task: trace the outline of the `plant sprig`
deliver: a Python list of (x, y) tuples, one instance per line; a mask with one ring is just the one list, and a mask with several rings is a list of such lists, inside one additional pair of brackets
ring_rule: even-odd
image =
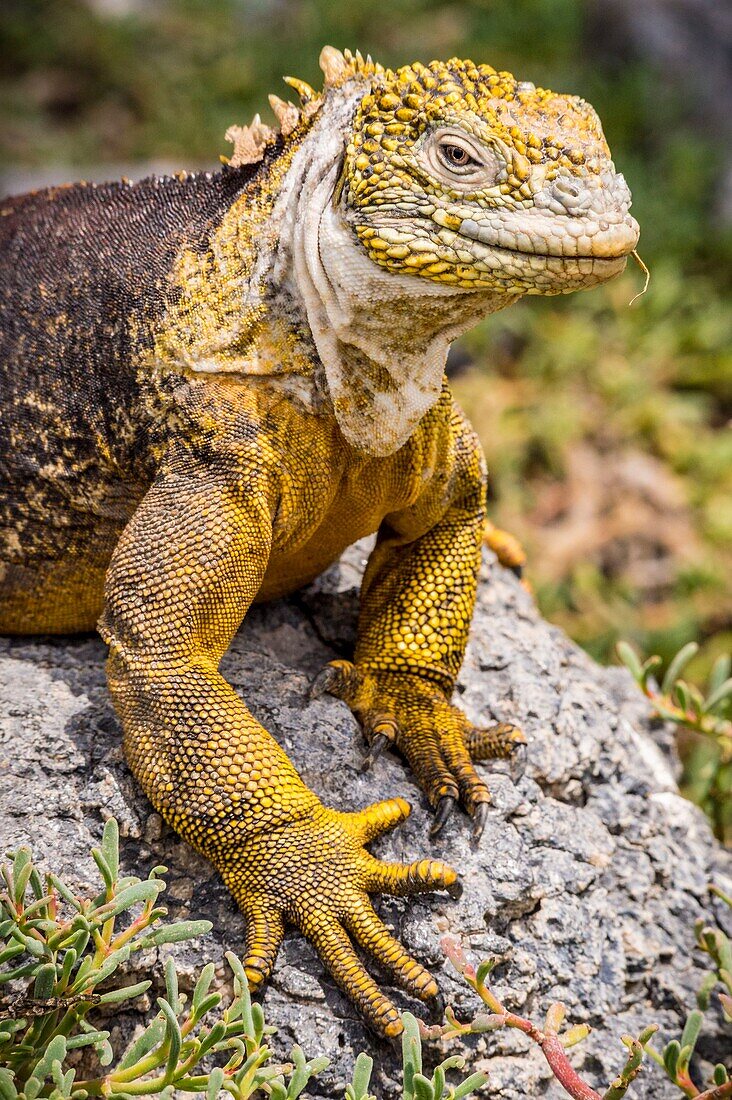
[[(119, 841), (116, 821), (106, 823), (101, 846), (92, 853), (103, 883), (99, 895), (89, 900), (78, 895), (53, 873), (41, 878), (27, 849), (19, 849), (0, 870), (0, 981), (13, 992), (0, 1001), (0, 1100), (86, 1100), (97, 1095), (119, 1100), (155, 1095), (170, 1100), (176, 1090), (202, 1094), (209, 1100), (225, 1097), (246, 1100), (257, 1092), (275, 1100), (296, 1100), (329, 1062), (324, 1056), (308, 1060), (298, 1045), (292, 1049), (289, 1063), (274, 1063), (268, 1040), (275, 1029), (267, 1025), (261, 1005), (252, 1003), (242, 962), (231, 951), (225, 956), (233, 974), (233, 998), (223, 1010), (221, 993), (213, 989), (214, 964), (204, 966), (189, 999), (180, 992), (174, 961), (169, 957), (164, 965), (165, 995), (157, 999), (158, 1011), (115, 1064), (108, 1032), (87, 1018), (102, 1007), (131, 1000), (150, 990), (151, 980), (124, 986), (117, 972), (135, 951), (191, 938), (211, 929), (208, 921), (161, 922), (167, 911), (158, 905), (165, 868), (155, 867), (146, 880), (119, 874)], [(552, 1004), (541, 1027), (506, 1008), (487, 983), (496, 959), (472, 966), (455, 937), (441, 940), (447, 957), (488, 1009), (461, 1023), (448, 1007), (444, 1024), (428, 1027), (406, 1012), (402, 1016), (403, 1100), (463, 1100), (488, 1083), (484, 1073), (471, 1073), (452, 1084), (447, 1076), (466, 1067), (461, 1055), (448, 1056), (427, 1076), (422, 1063), (422, 1039), (446, 1039), (514, 1027), (538, 1045), (559, 1084), (573, 1100), (622, 1100), (642, 1070), (647, 1052), (684, 1096), (701, 1100), (732, 1100), (732, 1080), (725, 1065), (716, 1065), (709, 1088), (702, 1092), (694, 1083), (689, 1068), (707, 1010), (715, 991), (726, 1020), (732, 1024), (732, 943), (721, 929), (698, 921), (695, 942), (713, 963), (681, 1034), (658, 1053), (649, 1043), (657, 1027), (646, 1027), (637, 1038), (622, 1037), (628, 1053), (622, 1070), (601, 1095), (581, 1079), (566, 1057), (566, 1050), (585, 1039), (591, 1029), (584, 1023), (564, 1029), (565, 1006)], [(345, 1100), (377, 1100), (369, 1091), (374, 1060), (360, 1053)], [(80, 1080), (68, 1057), (82, 1047), (96, 1055), (98, 1073)], [(732, 900), (715, 886), (711, 891), (729, 906)]]
[(645, 695), (652, 703), (658, 717), (697, 732), (714, 740), (720, 750), (723, 764), (732, 761), (732, 721), (727, 717), (732, 699), (732, 661), (728, 655), (718, 657), (712, 668), (706, 693), (681, 678), (683, 671), (698, 651), (699, 645), (691, 641), (673, 657), (659, 687), (655, 677), (662, 663), (661, 656), (655, 655), (643, 660), (628, 642), (620, 641), (617, 646), (618, 656)]
[[(252, 1004), (242, 963), (231, 952), (226, 955), (234, 976), (234, 995), (230, 1004), (209, 1023), (222, 1001), (221, 993), (211, 991), (215, 968), (211, 962), (201, 972), (189, 1003), (179, 991), (174, 961), (170, 958), (165, 963), (165, 996), (157, 999), (158, 1012), (114, 1067), (108, 1030), (96, 1027), (86, 1018), (92, 1010), (138, 998), (152, 986), (150, 979), (130, 985), (113, 983), (114, 976), (136, 951), (193, 938), (212, 929), (209, 920), (161, 923), (167, 911), (156, 902), (165, 888), (163, 867), (154, 867), (146, 880), (120, 875), (118, 824), (112, 818), (105, 824), (101, 846), (91, 851), (102, 881), (101, 891), (91, 899), (79, 896), (53, 873), (42, 878), (26, 848), (19, 849), (0, 870), (0, 984), (25, 987), (0, 1001), (0, 1100), (85, 1100), (98, 1095), (117, 1100), (138, 1096), (169, 1096), (174, 1089), (203, 1093), (211, 1100), (223, 1094), (244, 1100), (263, 1088), (275, 1100), (294, 1100), (329, 1062), (324, 1057), (308, 1061), (298, 1046), (293, 1049), (290, 1064), (273, 1064), (266, 1040), (274, 1029), (266, 1025), (260, 1004)], [(66, 1065), (69, 1054), (85, 1046), (95, 1052), (100, 1073), (78, 1081), (75, 1068)], [(200, 1067), (205, 1056), (216, 1056), (221, 1065), (205, 1070)]]
[(442, 948), (451, 963), (489, 1009), (489, 1013), (480, 1013), (466, 1023), (459, 1022), (449, 1007), (446, 1012), (447, 1024), (428, 1027), (422, 1024), (422, 1034), (428, 1038), (450, 1038), (460, 1035), (477, 1034), (509, 1028), (519, 1030), (539, 1046), (554, 1076), (567, 1094), (575, 1100), (622, 1100), (631, 1084), (641, 1071), (643, 1058), (652, 1037), (658, 1029), (655, 1024), (645, 1028), (637, 1038), (623, 1036), (622, 1041), (628, 1050), (626, 1061), (619, 1074), (601, 1095), (584, 1082), (569, 1061), (565, 1052), (585, 1039), (591, 1033), (588, 1024), (579, 1024), (562, 1031), (567, 1008), (560, 1002), (552, 1004), (547, 1011), (544, 1026), (540, 1028), (528, 1019), (508, 1010), (487, 984), (487, 979), (498, 962), (495, 958), (485, 960), (476, 968), (467, 960), (459, 940), (452, 936), (444, 936), (441, 941)]

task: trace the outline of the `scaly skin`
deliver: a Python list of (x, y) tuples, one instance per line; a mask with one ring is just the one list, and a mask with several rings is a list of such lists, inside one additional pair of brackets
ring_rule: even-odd
[(399, 798), (348, 814), (324, 806), (217, 668), (251, 603), (287, 593), (312, 580), (358, 537), (379, 532), (363, 582), (358, 640), (352, 662), (332, 662), (313, 686), (344, 698), (363, 725), (373, 759), (390, 744), (407, 758), (436, 813), (434, 832), (460, 800), (480, 833), (490, 795), (472, 760), (510, 755), (524, 739), (513, 727), (474, 728), (451, 701), (472, 618), (482, 541), (486, 536), (509, 566), (520, 568), (520, 551), (495, 530), (485, 534), (485, 468), (477, 439), (452, 400), (442, 372), (449, 342), (474, 321), (528, 293), (559, 293), (596, 284), (620, 272), (637, 239), (626, 184), (615, 172), (596, 115), (584, 102), (518, 83), (508, 74), (458, 60), (392, 71), (326, 47), (322, 93), (293, 80), (302, 108), (272, 98), (281, 133), (255, 123), (229, 132), (235, 154), (220, 174), (47, 191), (5, 202), (0, 212), (4, 273), (0, 294), (4, 447), (0, 455), (0, 630), (62, 632), (98, 627), (109, 646), (108, 677), (131, 768), (161, 815), (219, 869), (246, 916), (249, 983), (257, 989), (270, 973), (287, 922), (299, 926), (374, 1030), (396, 1036), (402, 1021), (354, 952), (354, 940), (414, 996), (433, 997), (437, 983), (389, 933), (372, 908), (368, 895), (456, 888), (456, 872), (437, 860), (387, 865), (368, 853), (367, 845), (406, 816), (410, 807)]

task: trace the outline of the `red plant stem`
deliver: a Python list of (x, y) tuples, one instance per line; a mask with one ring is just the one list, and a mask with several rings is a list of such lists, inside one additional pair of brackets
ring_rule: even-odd
[(549, 1065), (558, 1081), (574, 1100), (601, 1100), (600, 1094), (595, 1091), (582, 1081), (569, 1062), (557, 1035), (545, 1035), (539, 1044)]
[(677, 1071), (675, 1083), (684, 1093), (689, 1100), (694, 1100), (699, 1097), (699, 1092), (687, 1071)]
[(696, 1100), (726, 1100), (726, 1098), (732, 1097), (732, 1081), (728, 1082), (699, 1094)]
[(510, 1013), (506, 1013), (506, 1025), (519, 1029), (539, 1045), (556, 1079), (574, 1100), (602, 1100), (602, 1097), (582, 1080), (571, 1065), (557, 1035), (552, 1033), (546, 1034), (540, 1031), (528, 1020)]

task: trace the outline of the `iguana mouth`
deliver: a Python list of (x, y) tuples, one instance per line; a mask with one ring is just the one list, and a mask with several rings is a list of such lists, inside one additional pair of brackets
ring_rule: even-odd
[(568, 253), (555, 253), (543, 252), (525, 249), (516, 249), (494, 243), (489, 243), (464, 234), (458, 233), (464, 240), (479, 243), (492, 250), (514, 257), (535, 257), (542, 260), (577, 261), (591, 261), (598, 264), (613, 264), (620, 260), (625, 259), (631, 254), (632, 248), (607, 255), (600, 256), (589, 253), (578, 254)]
[[(592, 231), (593, 226), (586, 226), (590, 232), (583, 234), (594, 242), (598, 252), (572, 252), (567, 250), (567, 245), (576, 238), (568, 234), (565, 242), (559, 239), (554, 243), (544, 240), (549, 246), (547, 252), (539, 249), (513, 247), (492, 238), (490, 233), (494, 230), (469, 218), (464, 218), (459, 226), (450, 230), (455, 238), (441, 242), (450, 250), (464, 242), (464, 249), (472, 252), (475, 259), (479, 262), (482, 258), (475, 246), (525, 263), (528, 258), (533, 257), (549, 266), (551, 261), (560, 261), (564, 268), (571, 268), (573, 264), (590, 261), (599, 269), (611, 270), (632, 253), (638, 241), (638, 227), (633, 219), (618, 221), (604, 229)], [(410, 249), (409, 235), (405, 230), (408, 214), (396, 215), (392, 212), (388, 217), (369, 217), (363, 222), (377, 231), (390, 228), (400, 230), (401, 244)], [(531, 232), (529, 227), (516, 229), (514, 233), (531, 239)], [(439, 255), (440, 244), (434, 240), (432, 249)], [(431, 219), (426, 219), (430, 233), (435, 228)]]
[(638, 239), (637, 225), (624, 222), (616, 223), (612, 228), (616, 234), (606, 229), (596, 235), (587, 233), (588, 237), (604, 244), (607, 251), (589, 252), (569, 252), (563, 246), (563, 242), (559, 242), (557, 250), (542, 251), (529, 248), (516, 248), (491, 240), (487, 231), (477, 223), (465, 219), (456, 233), (459, 237), (499, 252), (518, 257), (534, 256), (548, 260), (552, 259), (603, 262), (614, 263), (629, 256), (635, 247)]

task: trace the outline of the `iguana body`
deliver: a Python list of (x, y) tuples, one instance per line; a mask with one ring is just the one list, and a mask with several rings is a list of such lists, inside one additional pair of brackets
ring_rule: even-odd
[(2, 207), (2, 453), (0, 457), (0, 630), (17, 633), (100, 629), (110, 648), (108, 677), (131, 767), (162, 816), (218, 867), (247, 916), (249, 981), (256, 987), (269, 974), (287, 921), (298, 924), (375, 1029), (391, 1035), (402, 1029), (398, 1013), (365, 971), (350, 942), (358, 941), (413, 994), (432, 997), (437, 984), (382, 926), (368, 900), (369, 892), (404, 894), (454, 885), (456, 873), (440, 861), (390, 866), (369, 855), (364, 845), (407, 815), (408, 805), (396, 799), (347, 815), (325, 807), (304, 784), (285, 754), (218, 672), (219, 662), (252, 602), (290, 592), (314, 578), (354, 540), (379, 531), (364, 579), (355, 661), (330, 665), (317, 685), (343, 697), (361, 720), (373, 752), (394, 741), (412, 765), (441, 823), (459, 798), (481, 828), (489, 793), (470, 756), (509, 754), (518, 737), (511, 729), (476, 731), (449, 701), (467, 641), (484, 525), (485, 471), (477, 439), (451, 398), (442, 373), (449, 342), (479, 317), (530, 293), (556, 293), (594, 284), (620, 272), (637, 238), (625, 182), (615, 173), (595, 114), (582, 100), (554, 95), (467, 61), (412, 66), (395, 72), (325, 49), (323, 94), (295, 81), (303, 110), (273, 100), (282, 133), (255, 124), (236, 133), (233, 162), (218, 174), (56, 189), (6, 201)]

